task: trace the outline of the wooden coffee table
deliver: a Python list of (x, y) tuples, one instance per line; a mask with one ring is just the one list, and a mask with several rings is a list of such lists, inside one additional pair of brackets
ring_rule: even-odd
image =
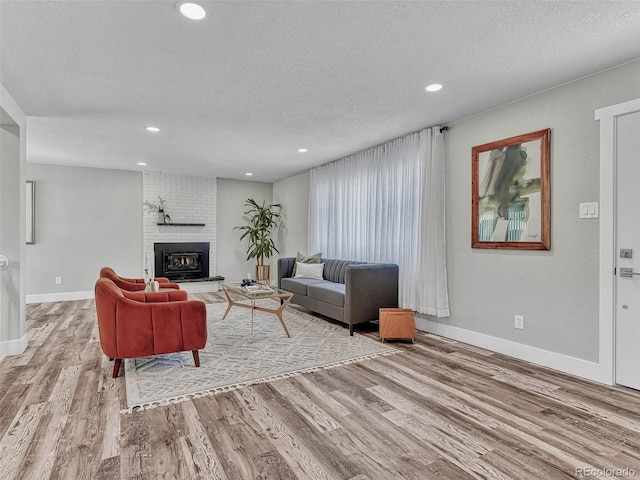
[[(242, 288), (240, 283), (222, 283), (221, 285), (224, 293), (228, 301), (228, 306), (222, 319), (224, 320), (233, 306), (251, 309), (251, 335), (253, 338), (253, 333), (254, 311), (260, 311), (275, 314), (278, 318), (283, 328), (286, 335), (290, 338), (291, 336), (284, 322), (282, 314), (284, 310), (289, 304), (293, 296), (292, 293), (275, 287), (271, 287), (271, 291), (259, 292), (247, 292)], [(262, 299), (279, 299), (281, 304), (277, 309), (265, 307), (256, 304), (256, 300)], [(241, 298), (235, 301), (231, 294)], [(242, 303), (247, 301), (251, 303)]]

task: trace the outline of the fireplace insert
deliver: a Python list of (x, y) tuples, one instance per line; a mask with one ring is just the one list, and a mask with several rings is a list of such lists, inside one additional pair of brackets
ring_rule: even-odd
[(209, 277), (209, 254), (210, 244), (207, 241), (198, 243), (154, 243), (155, 261), (155, 276), (166, 277), (172, 280), (189, 280)]
[(171, 253), (163, 252), (163, 261), (164, 271), (171, 272), (175, 272), (179, 271), (184, 272), (201, 272), (201, 262), (202, 252), (175, 252)]

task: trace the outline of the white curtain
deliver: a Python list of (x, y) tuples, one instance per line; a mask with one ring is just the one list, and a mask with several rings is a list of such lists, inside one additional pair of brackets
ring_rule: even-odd
[(439, 317), (449, 316), (449, 309), (446, 274), (444, 180), (444, 139), (437, 126), (395, 140), (312, 170), (310, 176), (309, 241), (310, 253), (322, 252), (324, 258), (397, 263), (400, 269), (399, 301), (400, 307)]

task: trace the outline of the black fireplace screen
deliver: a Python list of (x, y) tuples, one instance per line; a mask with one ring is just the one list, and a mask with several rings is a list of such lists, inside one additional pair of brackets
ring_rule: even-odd
[(210, 246), (208, 242), (191, 242), (189, 243), (154, 243), (155, 263), (155, 276), (166, 277), (175, 281), (205, 278), (209, 278), (209, 250)]
[(164, 253), (165, 258), (164, 263), (165, 267), (165, 271), (175, 272), (176, 271), (183, 271), (196, 272), (201, 270), (201, 263), (200, 258), (202, 254), (199, 252), (177, 252), (173, 253)]

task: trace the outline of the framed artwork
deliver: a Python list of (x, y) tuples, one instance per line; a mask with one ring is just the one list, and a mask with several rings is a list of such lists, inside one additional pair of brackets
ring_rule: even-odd
[(35, 244), (35, 181), (26, 181), (26, 244)]
[(472, 148), (472, 248), (534, 250), (550, 250), (550, 129), (545, 129), (477, 146)]

